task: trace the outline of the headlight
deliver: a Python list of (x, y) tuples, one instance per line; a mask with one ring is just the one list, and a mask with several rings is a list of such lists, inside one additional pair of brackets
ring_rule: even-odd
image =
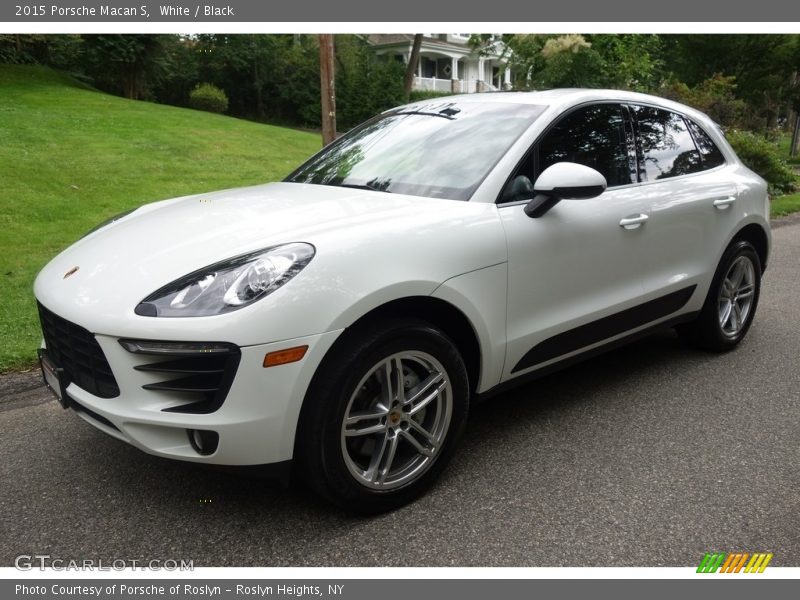
[(244, 307), (266, 296), (279, 288), (291, 279), (307, 265), (315, 254), (315, 247), (306, 243), (289, 243), (232, 258), (196, 271), (165, 286), (144, 299), (135, 309), (135, 313), (141, 316), (168, 317), (190, 317), (218, 315)]

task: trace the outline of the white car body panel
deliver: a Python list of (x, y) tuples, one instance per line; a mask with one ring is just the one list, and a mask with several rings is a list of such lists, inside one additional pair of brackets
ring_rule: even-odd
[(469, 320), (481, 344), (481, 367), (476, 389), (478, 393), (485, 392), (501, 382), (506, 354), (507, 339), (506, 328), (507, 319), (506, 306), (508, 275), (507, 263), (503, 263), (461, 275), (448, 280), (435, 290), (432, 296), (445, 301), (459, 308)]

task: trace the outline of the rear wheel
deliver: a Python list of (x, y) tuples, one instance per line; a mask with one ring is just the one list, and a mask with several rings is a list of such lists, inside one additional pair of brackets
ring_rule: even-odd
[(716, 271), (704, 305), (698, 318), (693, 322), (679, 326), (678, 333), (692, 345), (709, 351), (722, 352), (732, 349), (745, 337), (755, 315), (760, 293), (761, 263), (755, 248), (748, 241), (740, 241), (732, 243), (724, 254)]
[(351, 334), (332, 359), (326, 362), (312, 384), (301, 416), (296, 453), (300, 459), (301, 474), (310, 486), (344, 508), (363, 513), (375, 513), (393, 509), (413, 500), (430, 486), (451, 456), (464, 425), (468, 406), (468, 384), (465, 366), (455, 346), (441, 331), (426, 323), (414, 320), (399, 320), (369, 332)]

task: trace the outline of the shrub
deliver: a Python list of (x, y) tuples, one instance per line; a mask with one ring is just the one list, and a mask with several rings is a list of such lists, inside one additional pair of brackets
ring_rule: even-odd
[(743, 100), (736, 98), (736, 84), (735, 77), (716, 74), (710, 78), (703, 81), (691, 88), (681, 81), (673, 81), (663, 84), (656, 94), (687, 104), (705, 113), (717, 122), (726, 127), (738, 127), (751, 125), (747, 105)]
[(741, 160), (752, 170), (761, 176), (768, 182), (771, 194), (791, 193), (797, 186), (797, 177), (785, 161), (781, 159), (777, 145), (770, 142), (762, 136), (747, 131), (733, 130), (728, 132), (726, 136)]
[(224, 113), (228, 108), (228, 98), (223, 90), (209, 83), (200, 83), (190, 93), (189, 102), (190, 106), (194, 109), (217, 113)]

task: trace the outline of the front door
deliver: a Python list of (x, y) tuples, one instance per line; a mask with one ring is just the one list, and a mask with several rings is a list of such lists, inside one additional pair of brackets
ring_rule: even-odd
[(625, 108), (618, 104), (603, 103), (580, 107), (564, 116), (539, 139), (515, 174), (529, 174), (532, 181), (549, 165), (564, 161), (575, 162), (597, 169), (606, 177), (608, 189), (598, 197), (586, 200), (563, 200), (540, 218), (530, 218), (524, 212), (524, 203), (516, 202), (498, 206), (508, 243), (507, 354), (503, 380), (539, 369), (643, 325), (649, 318), (647, 306), (642, 307), (644, 290), (641, 282), (646, 269), (648, 207), (635, 182), (635, 161), (632, 135)]

